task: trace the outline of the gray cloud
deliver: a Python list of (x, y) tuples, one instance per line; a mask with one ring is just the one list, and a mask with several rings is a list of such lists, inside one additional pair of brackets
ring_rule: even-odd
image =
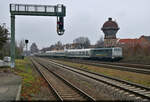
[(135, 38), (139, 37), (144, 34), (145, 35), (150, 35), (150, 28), (149, 30), (150, 24), (150, 5), (149, 7), (150, 1), (148, 0), (1, 0), (0, 3), (0, 23), (4, 23), (3, 22), (7, 23), (7, 26), (10, 26), (10, 22), (9, 3), (18, 3), (25, 4), (23, 3), (32, 4), (38, 4), (55, 5), (59, 3), (63, 3), (67, 8), (67, 13), (65, 19), (65, 28), (66, 30), (64, 35), (62, 36), (58, 36), (56, 32), (56, 18), (54, 17), (39, 17), (21, 16), (17, 16), (16, 19), (16, 39), (19, 40), (24, 38), (25, 39), (29, 39), (31, 43), (36, 42), (39, 46), (40, 48), (48, 46), (55, 43), (59, 40), (60, 40), (64, 43), (71, 43), (76, 37), (83, 36), (88, 36), (91, 41), (93, 45), (99, 38), (99, 37), (103, 35), (102, 31), (100, 30), (103, 24), (107, 19), (109, 17), (111, 17), (117, 21), (119, 25), (120, 29), (116, 36), (119, 38)]

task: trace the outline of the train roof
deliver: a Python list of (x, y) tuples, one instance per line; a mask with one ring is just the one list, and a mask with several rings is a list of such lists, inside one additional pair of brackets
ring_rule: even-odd
[(107, 49), (105, 50), (116, 48), (122, 48), (120, 47), (114, 47), (110, 48), (94, 48), (82, 49), (73, 49), (65, 50), (69, 52), (72, 51), (84, 51), (97, 50), (103, 50)]
[(118, 48), (116, 49), (120, 48), (119, 49), (122, 47), (112, 47), (110, 48), (94, 48), (91, 50), (104, 50), (107, 49), (105, 50), (110, 49), (116, 48), (114, 49)]
[(50, 53), (59, 52), (66, 52), (63, 50), (59, 50), (57, 51), (46, 51), (46, 53)]
[(90, 51), (92, 49), (71, 49), (67, 50), (68, 52), (79, 51)]
[(66, 51), (68, 52), (81, 51), (85, 51), (98, 50), (103, 50), (107, 49), (105, 50), (109, 49), (118, 48), (122, 48), (120, 47), (115, 47), (111, 48), (93, 48), (81, 49), (72, 49), (60, 50), (50, 51), (46, 51), (46, 53), (53, 53), (58, 52), (62, 52), (62, 53)]

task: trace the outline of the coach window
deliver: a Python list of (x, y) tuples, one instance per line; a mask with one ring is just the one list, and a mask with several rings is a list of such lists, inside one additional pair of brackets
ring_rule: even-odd
[(84, 55), (84, 52), (82, 52), (82, 55)]

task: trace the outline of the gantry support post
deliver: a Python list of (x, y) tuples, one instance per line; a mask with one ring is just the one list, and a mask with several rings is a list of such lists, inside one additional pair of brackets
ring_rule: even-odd
[(14, 68), (15, 66), (15, 15), (11, 15), (11, 68)]

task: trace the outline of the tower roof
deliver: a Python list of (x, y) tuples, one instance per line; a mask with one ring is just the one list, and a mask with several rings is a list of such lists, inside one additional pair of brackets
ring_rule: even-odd
[(108, 19), (109, 20), (104, 23), (102, 28), (108, 28), (106, 27), (113, 28), (118, 28), (118, 24), (114, 21), (112, 21), (112, 18), (108, 18)]

